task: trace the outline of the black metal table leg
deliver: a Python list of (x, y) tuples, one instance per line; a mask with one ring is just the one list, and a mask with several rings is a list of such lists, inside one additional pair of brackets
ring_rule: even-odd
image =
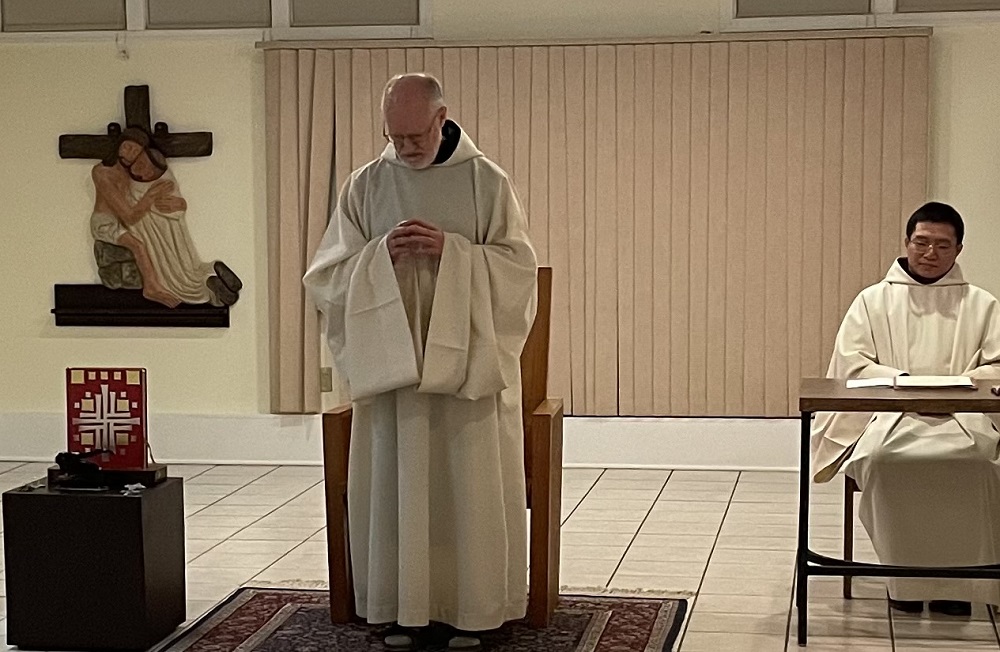
[(800, 450), (798, 537), (796, 563), (797, 642), (799, 646), (806, 646), (807, 634), (808, 593), (808, 574), (809, 570), (807, 554), (808, 550), (809, 524), (809, 485), (811, 473), (810, 454), (811, 412), (801, 412)]

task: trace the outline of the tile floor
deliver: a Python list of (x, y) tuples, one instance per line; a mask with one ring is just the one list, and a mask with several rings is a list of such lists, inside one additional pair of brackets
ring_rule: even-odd
[[(683, 652), (732, 651), (755, 652), (794, 650), (793, 566), (795, 542), (797, 489), (795, 473), (570, 469), (564, 471), (562, 585), (572, 587), (602, 587), (690, 592), (690, 610), (678, 648)], [(194, 619), (239, 586), (322, 586), (327, 579), (321, 469), (317, 467), (214, 466), (170, 465), (171, 475), (185, 478), (188, 572), (188, 617)], [(855, 600), (842, 600), (839, 579), (810, 579), (810, 650), (833, 651), (1000, 650), (994, 616), (978, 604), (971, 619), (902, 616), (888, 611), (883, 582), (856, 579)], [(842, 484), (813, 486), (811, 548), (827, 555), (841, 552)], [(47, 465), (0, 462), (0, 492), (42, 477)], [(870, 543), (859, 524), (856, 528), (856, 558), (875, 560)]]

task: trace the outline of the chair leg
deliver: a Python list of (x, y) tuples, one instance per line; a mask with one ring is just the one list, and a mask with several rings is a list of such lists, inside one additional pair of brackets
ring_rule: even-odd
[(328, 497), (328, 503), (331, 499), (340, 505), (339, 514), (332, 510), (328, 510), (327, 529), (331, 619), (335, 623), (347, 623), (352, 620), (354, 613), (354, 605), (353, 584), (350, 569), (349, 548), (347, 536), (345, 503), (342, 497)]
[[(843, 537), (844, 559), (847, 561), (853, 561), (854, 536), (854, 494), (857, 490), (857, 486), (855, 482), (852, 478), (845, 476), (844, 505), (844, 520)], [(852, 599), (852, 582), (853, 576), (846, 574), (843, 578), (843, 597), (846, 599)]]
[(350, 412), (338, 414), (323, 414), (323, 440), (329, 583), (331, 620), (335, 623), (348, 623), (354, 618), (355, 612), (354, 590), (351, 571), (346, 497), (348, 458), (350, 443)]
[(559, 582), (561, 496), (562, 474), (562, 417), (561, 409), (557, 415), (535, 415), (532, 420), (532, 436), (528, 438), (529, 445), (533, 445), (531, 483), (532, 502), (530, 520), (530, 569), (528, 607), (528, 622), (531, 627), (544, 628), (548, 625), (558, 602)]

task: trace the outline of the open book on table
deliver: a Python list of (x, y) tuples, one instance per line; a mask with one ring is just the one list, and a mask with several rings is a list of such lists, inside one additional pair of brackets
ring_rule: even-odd
[(846, 387), (850, 389), (857, 388), (882, 387), (899, 389), (904, 388), (954, 388), (975, 389), (976, 386), (972, 379), (966, 376), (897, 376), (890, 378), (879, 378), (851, 379), (846, 381)]

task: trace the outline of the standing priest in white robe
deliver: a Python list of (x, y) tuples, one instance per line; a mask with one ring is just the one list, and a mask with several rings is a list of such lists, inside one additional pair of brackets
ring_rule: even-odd
[(397, 623), (385, 640), (389, 649), (413, 649), (422, 645), (428, 623), (446, 623), (452, 649), (477, 649), (479, 642), (472, 632), (487, 630), (526, 615), (527, 535), (519, 358), (534, 318), (536, 301), (536, 258), (528, 237), (525, 216), (508, 175), (484, 156), (456, 123), (448, 119), (439, 81), (426, 74), (411, 74), (392, 78), (385, 88), (382, 107), (388, 143), (380, 157), (354, 172), (344, 185), (327, 231), (303, 282), (327, 319), (328, 340), (338, 368), (349, 383), (354, 408), (348, 486), (350, 540), (358, 613), (372, 623)]
[[(841, 466), (862, 490), (860, 516), (882, 564), (916, 566), (968, 566), (1000, 563), (1000, 435), (996, 427), (1000, 414), (835, 413), (819, 415), (814, 426), (813, 445), (815, 481), (829, 481)], [(914, 212), (906, 225), (906, 256), (895, 261), (883, 281), (862, 291), (848, 311), (838, 334), (828, 376), (836, 378), (894, 377), (900, 375), (966, 375), (984, 382), (1000, 377), (1000, 305), (991, 294), (966, 282), (956, 259), (962, 250), (964, 226), (961, 216), (950, 206), (931, 202)], [(988, 580), (898, 579), (889, 580), (889, 598), (894, 609), (918, 613), (928, 600), (930, 610), (955, 615), (969, 614), (972, 601), (1000, 605), (1000, 582)]]

